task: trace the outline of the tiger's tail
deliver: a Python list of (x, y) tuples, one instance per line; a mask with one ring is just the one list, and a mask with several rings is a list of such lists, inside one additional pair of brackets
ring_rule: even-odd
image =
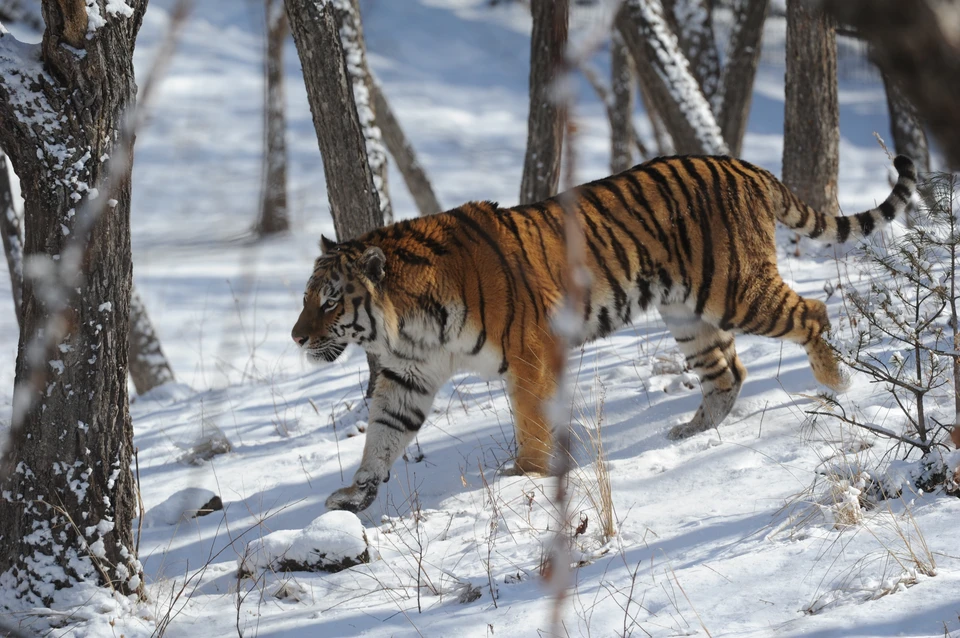
[(915, 192), (917, 185), (917, 173), (913, 160), (900, 154), (893, 162), (898, 174), (898, 180), (889, 196), (878, 207), (850, 216), (831, 216), (813, 209), (784, 187), (784, 207), (777, 215), (780, 221), (801, 235), (824, 242), (842, 243), (849, 240), (863, 237), (893, 221), (897, 216), (903, 214)]

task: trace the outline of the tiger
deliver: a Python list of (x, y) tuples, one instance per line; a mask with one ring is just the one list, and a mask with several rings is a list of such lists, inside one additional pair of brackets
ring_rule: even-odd
[(546, 404), (558, 391), (557, 336), (552, 323), (565, 301), (567, 257), (564, 207), (574, 207), (584, 241), (584, 266), (593, 278), (582, 302), (582, 321), (571, 343), (576, 346), (608, 335), (652, 307), (657, 309), (701, 386), (703, 400), (690, 421), (669, 430), (669, 438), (682, 439), (718, 426), (730, 412), (748, 374), (735, 349), (736, 334), (762, 335), (803, 345), (816, 381), (839, 392), (848, 381), (824, 335), (831, 328), (824, 302), (801, 297), (782, 280), (777, 267), (775, 221), (806, 237), (838, 244), (869, 235), (902, 214), (916, 192), (917, 172), (911, 159), (899, 155), (893, 162), (899, 177), (889, 196), (878, 207), (849, 216), (831, 216), (810, 208), (769, 171), (732, 156), (662, 156), (538, 203), (504, 208), (491, 201), (474, 201), (442, 213), (400, 221), (351, 240), (336, 242), (323, 237), (291, 338), (315, 362), (332, 362), (352, 343), (377, 358), (381, 367), (373, 389), (362, 459), (351, 484), (330, 494), (325, 507), (359, 512), (371, 506), (396, 461), (426, 421), (439, 388), (457, 372), (467, 371), (490, 377), (503, 376), (514, 415), (516, 454), (511, 473), (548, 474), (553, 445)]

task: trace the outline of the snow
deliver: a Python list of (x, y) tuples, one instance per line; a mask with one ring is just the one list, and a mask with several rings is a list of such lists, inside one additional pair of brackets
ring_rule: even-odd
[(147, 528), (163, 525), (175, 525), (196, 517), (199, 510), (207, 504), (216, 496), (215, 492), (209, 489), (200, 487), (187, 487), (174, 493), (164, 501), (150, 508), (145, 514), (142, 521), (143, 526)]
[[(289, 337), (322, 233), (333, 236), (319, 155), (295, 50), (286, 50), (292, 234), (253, 244), (244, 235), (256, 219), (261, 157), (261, 12), (239, 2), (198, 2), (146, 127), (138, 133), (131, 218), (135, 282), (178, 379), (135, 399), (131, 406), (144, 511), (139, 549), (148, 599), (141, 603), (88, 585), (55, 592), (56, 565), (48, 565), (52, 606), (2, 615), (32, 631), (58, 636), (150, 636), (162, 626), (170, 638), (206, 635), (270, 636), (533, 636), (549, 630), (551, 603), (538, 572), (557, 525), (552, 479), (500, 475), (512, 456), (512, 415), (501, 383), (461, 374), (441, 390), (426, 424), (372, 507), (358, 517), (371, 549), (371, 562), (335, 574), (266, 572), (238, 581), (238, 563), (249, 545), (278, 533), (293, 547), (324, 514), (325, 496), (348, 483), (360, 461), (367, 418), (363, 396), (364, 356), (354, 348), (325, 368), (306, 365)], [(876, 435), (809, 418), (818, 391), (801, 348), (761, 338), (737, 337), (738, 352), (751, 373), (733, 413), (720, 428), (678, 443), (665, 439), (670, 428), (691, 418), (701, 393), (662, 323), (653, 314), (570, 357), (575, 466), (570, 485), (574, 521), (587, 516), (586, 531), (570, 541), (577, 562), (563, 620), (568, 635), (690, 635), (756, 638), (775, 636), (960, 636), (960, 563), (956, 548), (960, 499), (910, 493), (860, 514), (863, 524), (835, 526), (859, 479), (841, 468), (880, 468), (891, 447)], [(518, 3), (490, 9), (486, 0), (428, 0), (401, 2), (361, 2), (369, 60), (443, 202), (492, 199), (508, 206), (517, 197), (526, 139), (529, 15)], [(840, 201), (846, 213), (869, 208), (886, 198), (888, 160), (871, 135), (887, 130), (886, 105), (878, 77), (842, 76)], [(783, 107), (782, 21), (769, 23), (744, 153), (748, 160), (779, 172)], [(780, 271), (802, 294), (824, 300), (824, 283), (870, 282), (847, 253), (805, 242), (798, 259), (781, 233)], [(577, 93), (578, 163), (583, 181), (606, 175), (610, 151), (605, 109), (585, 83)], [(0, 429), (9, 424), (18, 334), (6, 275), (0, 289)], [(888, 394), (860, 374), (839, 401), (891, 429), (901, 428)], [(138, 43), (137, 68), (146, 69), (166, 27), (172, 0), (151, 0)], [(602, 534), (593, 436), (601, 434), (617, 535)], [(391, 200), (399, 219), (417, 214), (398, 173), (390, 172)], [(205, 460), (184, 458), (197, 443), (223, 437), (233, 450)], [(225, 509), (196, 519), (181, 516), (216, 492)], [(912, 467), (894, 465), (887, 484), (907, 484)], [(0, 575), (0, 604), (11, 602), (12, 581)], [(936, 565), (935, 576), (924, 575), (923, 538)], [(831, 318), (842, 316), (839, 291), (826, 300)], [(80, 490), (89, 467), (67, 468)], [(8, 76), (7, 44), (0, 44), (0, 72)], [(650, 140), (650, 127), (638, 113), (638, 133)], [(605, 50), (589, 61), (607, 72)], [(49, 529), (37, 529), (37, 542), (54, 539)], [(960, 467), (960, 454), (950, 452), (947, 466)]]
[(285, 562), (303, 565), (315, 565), (322, 569), (346, 561), (367, 562), (360, 557), (369, 551), (362, 521), (354, 514), (343, 511), (330, 511), (315, 519), (304, 529), (275, 531), (249, 543), (237, 562), (239, 572), (252, 575), (263, 570), (280, 570)]

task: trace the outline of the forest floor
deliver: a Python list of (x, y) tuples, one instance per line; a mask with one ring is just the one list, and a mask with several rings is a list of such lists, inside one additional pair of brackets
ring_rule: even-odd
[[(261, 182), (262, 16), (255, 2), (199, 2), (137, 144), (132, 217), (135, 280), (179, 380), (132, 402), (142, 500), (146, 511), (137, 529), (149, 600), (141, 605), (86, 589), (65, 593), (51, 612), (22, 619), (25, 626), (54, 627), (51, 636), (246, 636), (549, 636), (553, 601), (538, 573), (557, 526), (550, 479), (499, 475), (513, 453), (512, 417), (502, 383), (460, 374), (442, 389), (422, 432), (362, 520), (376, 560), (336, 574), (290, 573), (238, 579), (237, 562), (247, 543), (275, 530), (301, 530), (323, 513), (326, 495), (349, 483), (363, 450), (365, 359), (356, 348), (325, 368), (306, 364), (289, 337), (322, 232), (333, 237), (319, 154), (295, 50), (286, 48), (292, 234), (251, 242)], [(651, 313), (629, 327), (571, 354), (576, 467), (571, 485), (574, 520), (588, 523), (573, 543), (579, 565), (563, 611), (562, 635), (891, 637), (960, 635), (960, 498), (908, 493), (863, 513), (862, 524), (842, 525), (827, 473), (833, 467), (879, 468), (897, 452), (883, 439), (807, 415), (820, 404), (803, 349), (763, 338), (737, 337), (738, 351), (750, 374), (736, 407), (722, 427), (681, 442), (668, 441), (666, 431), (690, 418), (700, 401), (700, 388), (659, 318)], [(370, 61), (446, 207), (476, 198), (515, 203), (526, 140), (529, 21), (521, 5), (489, 7), (486, 0), (361, 1)], [(840, 203), (847, 213), (872, 207), (889, 193), (890, 162), (872, 135), (888, 133), (884, 88), (865, 64), (850, 63), (841, 75)], [(769, 22), (743, 157), (778, 173), (782, 154), (783, 22)], [(853, 253), (803, 242), (799, 258), (783, 232), (779, 270), (801, 294), (825, 300), (838, 331), (846, 329), (842, 297), (824, 290), (868, 281)], [(610, 137), (603, 109), (584, 81), (576, 104), (580, 182), (606, 175)], [(840, 402), (894, 428), (903, 420), (885, 389), (856, 374)], [(0, 348), (9, 353), (0, 369), (0, 413), (10, 414), (17, 332), (6, 275), (0, 277)], [(166, 501), (189, 488), (209, 489), (222, 497), (224, 511), (176, 523)], [(137, 66), (145, 71), (168, 23), (169, 0), (150, 0), (137, 51)], [(597, 505), (595, 442), (601, 436), (612, 490), (616, 536), (605, 538)], [(233, 451), (192, 465), (188, 452), (210, 436), (229, 439)], [(398, 173), (390, 172), (391, 195), (398, 218), (417, 214)], [(579, 16), (574, 33), (588, 29), (596, 16)], [(637, 125), (649, 140), (649, 128), (638, 112)]]

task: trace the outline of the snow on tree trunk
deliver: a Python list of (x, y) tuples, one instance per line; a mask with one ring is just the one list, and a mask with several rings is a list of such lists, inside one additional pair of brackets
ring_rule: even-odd
[(761, 51), (763, 27), (769, 7), (769, 0), (737, 0), (734, 8), (733, 25), (719, 92), (713, 103), (720, 105), (717, 109), (720, 128), (732, 155), (739, 156), (742, 151), (742, 146), (750, 111), (754, 82)]
[(569, 7), (568, 0), (531, 0), (531, 10), (533, 19), (530, 56), (528, 133), (525, 158), (519, 197), (520, 204), (532, 203), (546, 199), (556, 194), (559, 182), (563, 136), (564, 107), (556, 98), (556, 80), (562, 69), (567, 40)]
[[(17, 592), (27, 605), (43, 605), (57, 589), (82, 581), (108, 583), (121, 593), (140, 592), (142, 584), (131, 525), (137, 507), (131, 465), (133, 432), (128, 407), (127, 378), (128, 316), (131, 279), (129, 163), (118, 159), (121, 171), (111, 170), (112, 157), (130, 157), (130, 136), (118, 135), (137, 96), (132, 56), (146, 1), (130, 0), (122, 4), (79, 0), (43, 0), (43, 12), (47, 25), (41, 45), (25, 45), (0, 29), (0, 146), (7, 152), (22, 182), (27, 233), (24, 254), (23, 321), (16, 367), (13, 424), (0, 461), (0, 587)], [(75, 262), (69, 251), (90, 201), (110, 197), (87, 239), (81, 232), (82, 259)], [(109, 175), (110, 192), (98, 192)], [(63, 286), (79, 272), (77, 286)], [(127, 148), (116, 147), (118, 138)]]
[(371, 95), (373, 79), (368, 69), (365, 46), (358, 0), (331, 0), (336, 18), (347, 71), (352, 86), (353, 98), (361, 126), (366, 146), (366, 157), (372, 172), (384, 223), (393, 223), (393, 212), (388, 192), (387, 171), (387, 154), (383, 144), (381, 131), (378, 126), (375, 106)]
[(784, 141), (782, 176), (784, 183), (810, 206), (825, 213), (834, 214), (838, 213), (837, 188), (839, 161), (839, 114), (837, 88), (837, 53), (835, 29), (830, 18), (818, 7), (812, 6), (804, 0), (787, 0), (787, 15)]
[(23, 246), (24, 241), (21, 216), (15, 209), (12, 189), (7, 164), (6, 156), (0, 152), (0, 232), (6, 257), (11, 283), (11, 289), (14, 305), (14, 309), (18, 323), (22, 328)]
[(370, 84), (374, 108), (386, 147), (396, 164), (404, 179), (406, 185), (422, 216), (437, 213), (442, 211), (429, 179), (420, 163), (412, 146), (406, 137), (378, 82), (374, 78)]
[[(382, 180), (377, 183), (368, 154), (371, 149), (378, 149), (383, 159), (383, 149), (379, 142), (379, 130), (372, 126), (373, 116), (367, 85), (347, 68), (352, 65), (354, 71), (361, 67), (362, 50), (358, 51), (357, 44), (362, 42), (359, 26), (359, 13), (354, 13), (356, 20), (353, 30), (340, 26), (338, 16), (344, 13), (343, 6), (354, 7), (348, 0), (320, 3), (313, 0), (285, 0), (291, 30), (303, 70), (308, 99), (322, 157), (328, 198), (337, 238), (342, 241), (352, 239), (383, 225), (385, 212), (380, 203), (380, 187), (385, 185)], [(375, 359), (368, 356), (370, 367), (369, 395), (375, 386), (378, 369)], [(376, 130), (376, 144), (368, 136)]]
[(900, 87), (942, 149), (950, 167), (960, 169), (960, 128), (957, 124), (957, 106), (960, 102), (960, 40), (957, 36), (957, 26), (960, 22), (960, 4), (938, 0), (919, 0), (912, 2), (897, 0), (825, 0), (824, 5), (841, 23), (850, 25), (871, 45), (871, 56), (883, 72)]
[(697, 80), (704, 96), (717, 110), (718, 103), (713, 102), (719, 87), (721, 74), (719, 56), (713, 32), (711, 0), (666, 0), (664, 4), (668, 21), (677, 37), (680, 49), (688, 60), (692, 73)]
[(612, 102), (610, 106), (611, 140), (611, 173), (619, 173), (633, 165), (632, 137), (634, 133), (632, 124), (633, 106), (633, 97), (635, 84), (634, 77), (635, 73), (631, 59), (620, 34), (615, 30), (612, 35), (611, 48), (611, 82)]
[(662, 119), (673, 141), (677, 153), (727, 154), (728, 149), (709, 103), (703, 94), (686, 58), (680, 49), (676, 35), (671, 30), (664, 16), (664, 11), (660, 0), (627, 0), (616, 23), (635, 61), (640, 81), (652, 108)]
[(287, 203), (287, 155), (285, 139), (285, 104), (283, 57), (284, 42), (289, 29), (282, 0), (266, 0), (265, 8), (266, 16), (265, 32), (266, 42), (266, 53), (264, 65), (265, 84), (264, 99), (264, 170), (259, 218), (255, 228), (256, 235), (263, 236), (289, 230), (289, 221)]
[(920, 173), (926, 173), (930, 171), (929, 151), (925, 130), (919, 120), (917, 111), (895, 82), (891, 81), (887, 74), (882, 74), (886, 92), (891, 131), (896, 153), (905, 155), (913, 159)]
[(136, 290), (132, 288), (130, 301), (129, 369), (137, 394), (143, 394), (160, 385), (171, 382), (175, 379), (172, 369), (162, 350), (160, 343), (142, 300)]

